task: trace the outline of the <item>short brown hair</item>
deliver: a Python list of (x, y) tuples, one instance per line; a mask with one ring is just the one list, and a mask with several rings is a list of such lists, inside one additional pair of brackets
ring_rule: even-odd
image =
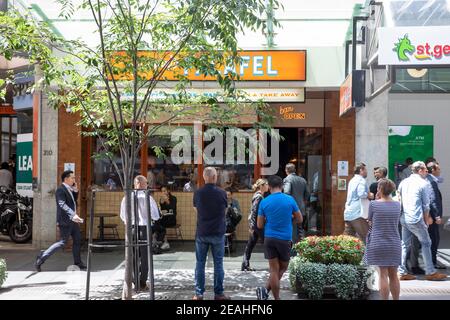
[(288, 163), (285, 168), (285, 170), (289, 173), (295, 173), (296, 171), (295, 165), (292, 163)]
[(363, 169), (367, 166), (364, 163), (360, 162), (359, 164), (358, 162), (354, 168), (354, 174), (360, 174), (362, 169)]
[(396, 190), (396, 186), (394, 182), (392, 180), (384, 178), (383, 178), (378, 181), (378, 188), (380, 191), (382, 195), (387, 196), (391, 194)]

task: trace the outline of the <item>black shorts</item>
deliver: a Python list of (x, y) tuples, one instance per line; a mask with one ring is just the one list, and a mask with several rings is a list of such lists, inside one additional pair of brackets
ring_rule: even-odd
[(272, 259), (277, 258), (281, 261), (289, 261), (290, 259), (290, 252), (292, 245), (292, 241), (286, 240), (281, 240), (273, 238), (268, 238), (267, 236), (264, 240), (265, 256), (266, 259)]

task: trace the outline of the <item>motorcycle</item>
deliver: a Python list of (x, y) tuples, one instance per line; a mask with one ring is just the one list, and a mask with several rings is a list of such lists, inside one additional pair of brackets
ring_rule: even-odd
[(32, 236), (32, 212), (33, 212), (31, 200), (30, 198), (21, 196), (14, 190), (9, 189), (5, 187), (0, 187), (0, 232), (8, 236), (16, 243), (24, 243), (29, 241)]

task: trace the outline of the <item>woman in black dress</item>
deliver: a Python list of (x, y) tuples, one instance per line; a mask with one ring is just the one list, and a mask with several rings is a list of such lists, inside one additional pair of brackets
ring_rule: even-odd
[[(176, 226), (177, 204), (177, 198), (171, 194), (167, 187), (163, 186), (161, 189), (162, 194), (159, 201), (161, 210), (162, 216), (160, 223), (163, 228), (167, 228)], [(167, 240), (167, 236), (166, 236), (163, 243), (161, 247), (162, 250), (166, 250), (170, 248), (170, 246)]]

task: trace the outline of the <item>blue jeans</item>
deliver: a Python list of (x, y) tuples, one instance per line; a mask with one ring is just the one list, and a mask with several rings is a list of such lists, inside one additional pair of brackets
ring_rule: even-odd
[(424, 221), (420, 220), (418, 223), (412, 224), (407, 224), (403, 219), (402, 223), (402, 254), (401, 265), (398, 270), (401, 275), (407, 274), (407, 270), (406, 265), (407, 255), (411, 248), (412, 236), (415, 235), (418, 239), (421, 245), (422, 254), (425, 265), (425, 272), (427, 275), (432, 274), (436, 271), (432, 260), (431, 247), (432, 243), (428, 232), (428, 228)]
[(223, 264), (224, 250), (224, 234), (219, 236), (197, 236), (195, 241), (196, 257), (195, 282), (195, 295), (203, 295), (205, 288), (205, 267), (208, 250), (210, 246), (214, 262), (214, 291), (215, 295), (222, 295), (224, 290), (223, 288), (224, 272)]

